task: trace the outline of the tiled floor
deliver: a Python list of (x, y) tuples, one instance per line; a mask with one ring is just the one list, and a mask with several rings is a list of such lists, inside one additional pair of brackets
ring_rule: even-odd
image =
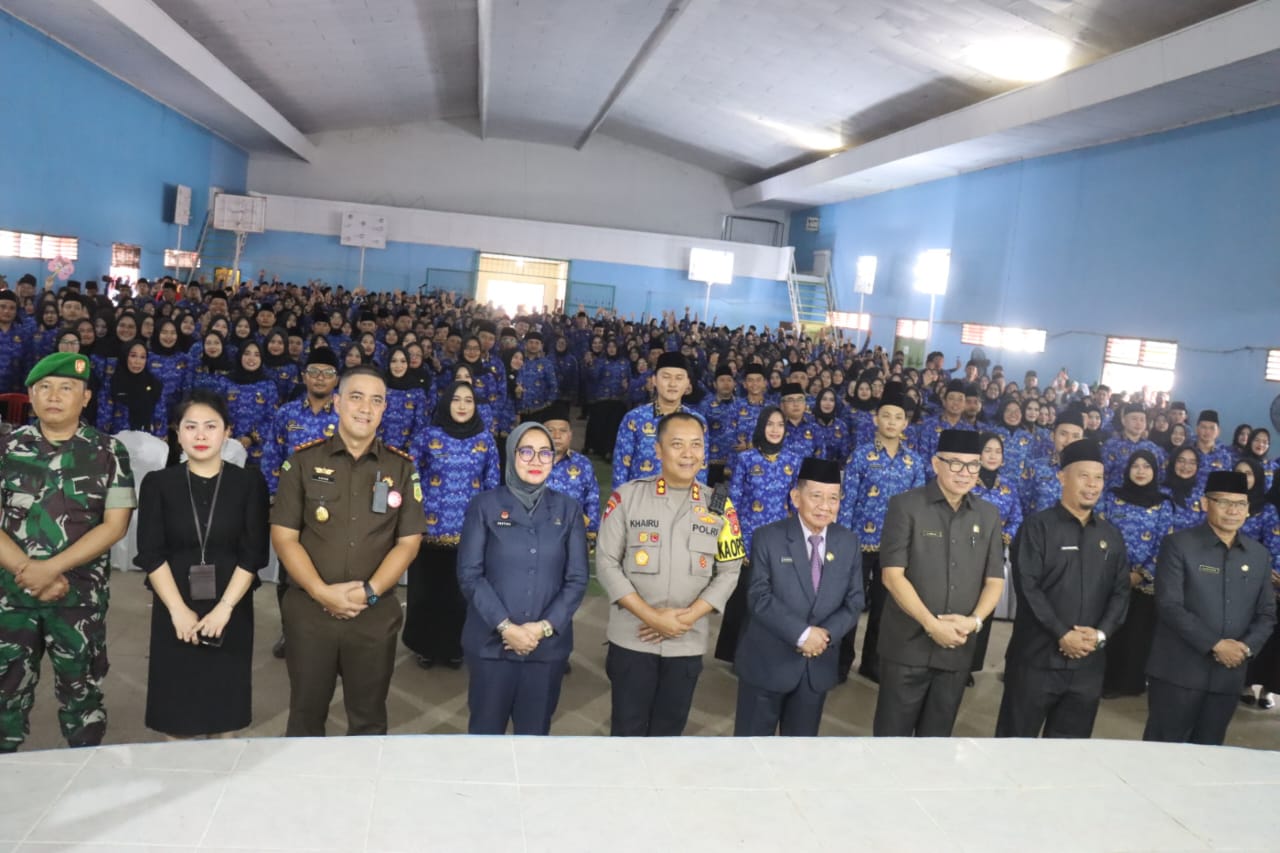
[[(159, 740), (161, 736), (143, 727), (151, 598), (137, 572), (113, 574), (108, 624), (111, 671), (105, 682), (109, 720), (107, 743), (133, 743)], [(552, 730), (555, 735), (602, 735), (608, 732), (609, 688), (604, 671), (604, 634), (608, 605), (599, 594), (589, 594), (575, 619), (575, 652)], [(427, 672), (417, 668), (409, 651), (401, 649), (388, 703), (391, 729), (394, 734), (448, 734), (466, 731), (466, 673), (439, 668)], [(253, 726), (241, 734), (254, 737), (283, 735), (287, 713), (288, 683), (284, 662), (271, 657), (270, 647), (280, 632), (273, 585), (264, 585), (256, 594), (256, 642), (254, 664)], [(991, 737), (1003, 685), (997, 678), (1009, 633), (1008, 623), (995, 623), (986, 671), (978, 675), (976, 686), (968, 691), (955, 730), (959, 737)], [(728, 735), (732, 730), (737, 681), (726, 665), (708, 656), (686, 733), (693, 735)], [(870, 736), (877, 689), (873, 685), (856, 676), (829, 694), (822, 730), (823, 735)], [(1280, 750), (1280, 710), (1265, 712), (1241, 706), (1229, 730), (1228, 744)], [(1095, 738), (1140, 739), (1147, 714), (1145, 699), (1122, 699), (1103, 702), (1095, 728)], [(25, 749), (62, 747), (47, 662), (31, 718), (32, 734)], [(346, 731), (340, 687), (330, 717), (330, 734)]]
[(1274, 851), (1280, 834), (1280, 753), (1107, 741), (881, 740), (842, 738), (811, 740), (686, 738), (677, 740), (545, 739), (416, 736), (325, 740), (233, 740), (30, 752), (0, 760), (0, 851), (319, 850), (344, 851), (642, 851), (913, 850), (1034, 851), (1241, 850)]

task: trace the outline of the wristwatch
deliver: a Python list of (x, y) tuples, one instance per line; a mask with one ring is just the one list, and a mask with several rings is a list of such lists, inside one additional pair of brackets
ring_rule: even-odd
[(554, 633), (554, 629), (551, 623), (547, 620), (543, 620), (540, 622), (543, 638), (550, 638)]
[(363, 582), (363, 588), (366, 595), (366, 603), (370, 606), (374, 605), (378, 602), (379, 598), (374, 589), (368, 581)]
[(1101, 649), (1105, 647), (1107, 640), (1106, 634), (1100, 630), (1096, 630), (1096, 638), (1097, 636), (1096, 648)]
[(975, 615), (971, 618), (974, 618), (976, 626), (973, 633), (980, 633), (983, 627), (983, 620)]
[(495, 630), (500, 636), (508, 629), (512, 627), (514, 623), (508, 618), (506, 618), (499, 623)]

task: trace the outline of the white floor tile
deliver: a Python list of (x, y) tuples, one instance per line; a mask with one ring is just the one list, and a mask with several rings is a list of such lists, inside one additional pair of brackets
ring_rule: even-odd
[(1208, 849), (1199, 839), (1166, 814), (1146, 807), (1146, 802), (1133, 791), (1110, 789), (1028, 789), (1012, 794), (1006, 791), (979, 790), (915, 792), (911, 795), (961, 849), (974, 852), (999, 850), (1024, 851), (1112, 851)]
[(516, 769), (513, 739), (508, 737), (474, 738), (463, 736), (408, 736), (388, 738), (383, 742), (379, 778), (396, 778), (435, 781), (512, 784), (516, 782)]
[(334, 737), (326, 738), (261, 738), (248, 740), (235, 768), (236, 774), (286, 776), (317, 776), (372, 779), (377, 776), (382, 738)]
[(957, 738), (907, 738), (899, 739), (873, 738), (866, 741), (869, 754), (882, 764), (886, 787), (907, 790), (945, 790), (982, 788), (997, 789), (1018, 787), (1015, 780), (999, 766), (976, 740)]
[(811, 750), (798, 747), (795, 739), (775, 737), (753, 739), (752, 743), (757, 754), (768, 768), (777, 786), (789, 790), (844, 790), (885, 789), (886, 774), (880, 762), (872, 756), (868, 746), (868, 739), (820, 738), (821, 760), (816, 760)]
[(654, 783), (643, 756), (641, 739), (627, 738), (537, 738), (517, 738), (513, 741), (519, 782), (522, 786), (543, 785), (605, 787), (653, 787)]
[(656, 791), (647, 789), (556, 787), (521, 787), (520, 792), (520, 809), (525, 832), (526, 853), (596, 853), (605, 849), (611, 853), (647, 853), (681, 849), (662, 815), (660, 798)]
[[(673, 836), (678, 840), (677, 849), (694, 850), (712, 853), (723, 851), (764, 851), (832, 849), (830, 843), (821, 843), (787, 792), (782, 790), (735, 790), (722, 788), (692, 792), (686, 789), (663, 789), (658, 792), (661, 811)], [(849, 844), (854, 839), (842, 839), (841, 846)]]
[(7, 760), (0, 764), (0, 840), (19, 841), (23, 839), (80, 769), (78, 766), (49, 764), (20, 763)]
[(142, 769), (124, 769), (105, 766), (85, 766), (29, 836), (30, 841), (85, 842), (187, 846), (197, 844), (229, 778), (226, 774)]
[(647, 739), (642, 744), (643, 755), (655, 785), (663, 789), (680, 788), (729, 788), (780, 789), (780, 785), (771, 768), (759, 755), (748, 740), (733, 738), (705, 738), (697, 740), (697, 748), (691, 750), (689, 738)]
[(1202, 786), (1197, 787), (1155, 786), (1141, 789), (1141, 794), (1203, 841), (1214, 848), (1250, 848), (1270, 850), (1280, 849), (1280, 777), (1270, 785)]
[(844, 839), (857, 839), (858, 849), (878, 852), (952, 849), (955, 845), (955, 837), (942, 830), (907, 792), (863, 790), (852, 793), (846, 790), (791, 790), (790, 797), (818, 839), (819, 849), (834, 849)]
[(138, 744), (107, 747), (94, 750), (88, 766), (95, 767), (135, 768), (142, 769), (175, 769), (211, 772), (229, 772), (234, 769), (246, 746), (246, 740), (210, 740), (206, 741), (180, 741), (168, 743)]
[(515, 786), (453, 783), (427, 783), (387, 778), (379, 783), (368, 834), (367, 850), (379, 853), (430, 851), (497, 851), (523, 850), (518, 790)]
[(374, 783), (371, 779), (304, 776), (245, 775), (232, 779), (202, 841), (206, 846), (243, 847), (254, 849), (313, 849), (350, 851), (363, 849), (373, 802)]

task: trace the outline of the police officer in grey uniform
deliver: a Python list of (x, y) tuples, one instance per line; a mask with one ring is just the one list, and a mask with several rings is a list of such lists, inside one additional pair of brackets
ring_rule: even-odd
[(931, 466), (936, 477), (926, 485), (895, 495), (888, 504), (881, 540), (881, 578), (893, 601), (885, 605), (880, 628), (881, 680), (873, 726), (875, 736), (950, 737), (983, 621), (990, 617), (1003, 591), (1003, 545), (1001, 521), (995, 506), (969, 494), (978, 480), (982, 439), (976, 431), (948, 429), (940, 433)]
[(705, 460), (705, 431), (699, 418), (679, 411), (662, 418), (657, 427), (657, 449), (661, 476), (637, 479), (619, 486), (610, 496), (599, 531), (596, 562), (598, 578), (612, 603), (607, 628), (608, 649), (605, 669), (611, 682), (612, 736), (680, 736), (685, 728), (709, 635), (707, 617), (713, 610), (722, 611), (736, 584), (744, 548), (735, 511), (726, 496), (723, 501), (695, 479)]
[(402, 614), (394, 587), (417, 553), (426, 524), (416, 466), (409, 456), (375, 438), (386, 403), (386, 380), (373, 368), (357, 367), (342, 377), (335, 403), (339, 421), (335, 436), (301, 447), (284, 463), (271, 517), (271, 541), (292, 581), (281, 604), (291, 696), (286, 736), (323, 736), (337, 677), (342, 676), (349, 735), (385, 734), (388, 728), (386, 705)]
[(1276, 622), (1276, 606), (1271, 581), (1271, 556), (1263, 545), (1239, 532), (1248, 515), (1247, 476), (1235, 471), (1214, 471), (1208, 475), (1206, 487), (1206, 523), (1166, 536), (1158, 555), (1155, 585), (1157, 624), (1147, 667), (1149, 714), (1143, 740), (1221, 745), (1245, 682), (1248, 659), (1266, 642)]

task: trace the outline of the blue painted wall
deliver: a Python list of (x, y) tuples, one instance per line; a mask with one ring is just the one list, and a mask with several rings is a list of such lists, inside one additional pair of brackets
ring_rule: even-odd
[[(338, 236), (273, 231), (263, 235), (249, 235), (243, 255), (242, 269), (255, 276), (260, 269), (285, 281), (304, 282), (315, 279), (351, 287), (358, 281), (359, 249), (340, 245)], [(702, 315), (706, 286), (688, 280), (687, 271), (594, 261), (570, 260), (570, 284), (612, 286), (613, 307), (624, 315), (660, 315), (663, 310), (682, 312), (687, 304), (694, 314)], [(470, 273), (476, 266), (477, 252), (470, 249), (389, 241), (386, 250), (366, 250), (364, 284), (372, 290), (415, 290), (428, 279), (433, 288), (460, 290), (462, 281), (474, 286)], [(785, 283), (738, 276), (731, 286), (713, 288), (709, 314), (723, 324), (775, 324), (791, 315)], [(596, 288), (587, 287), (581, 292), (596, 292)]]
[[(832, 248), (841, 308), (857, 309), (852, 287), (855, 257), (870, 253), (880, 258), (874, 295), (866, 299), (876, 341), (890, 343), (895, 317), (927, 318), (929, 298), (912, 292), (912, 268), (919, 250), (950, 247), (953, 264), (948, 295), (937, 300), (934, 348), (967, 357), (970, 348), (959, 344), (959, 322), (1046, 328), (1051, 336), (1044, 355), (988, 354), (1018, 374), (1032, 366), (1044, 374), (1066, 365), (1073, 375), (1093, 383), (1100, 373), (1107, 334), (1175, 340), (1180, 344), (1175, 393), (1193, 408), (1214, 406), (1222, 410), (1225, 431), (1238, 422), (1267, 423), (1267, 409), (1280, 387), (1263, 379), (1267, 347), (1280, 347), (1280, 114), (1273, 109), (1119, 143), (1027, 161), (796, 213), (790, 230), (801, 269), (810, 267), (813, 249)], [(805, 232), (804, 219), (820, 215), (820, 232)]]
[[(0, 134), (0, 228), (79, 237), (79, 254), (75, 279), (107, 274), (113, 241), (143, 246), (142, 276), (163, 275), (163, 249), (176, 246), (177, 230), (166, 207), (177, 183), (193, 189), (192, 225), (184, 230), (184, 248), (194, 248), (207, 206), (209, 185), (240, 193), (246, 189), (248, 154), (4, 13), (0, 12), (0, 116), (5, 126)], [(42, 280), (48, 274), (42, 261), (0, 258), (0, 270), (11, 282), (30, 271)]]

